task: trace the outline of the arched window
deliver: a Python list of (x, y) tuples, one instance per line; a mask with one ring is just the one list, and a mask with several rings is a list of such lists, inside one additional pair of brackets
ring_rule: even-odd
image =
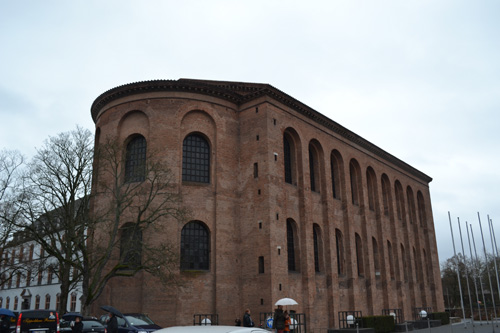
[(295, 183), (294, 182), (294, 174), (293, 176), (294, 168), (294, 149), (293, 142), (289, 135), (286, 132), (283, 137), (284, 160), (284, 164), (285, 182), (291, 184)]
[(18, 310), (18, 303), (19, 301), (18, 296), (15, 296), (14, 301), (14, 306), (13, 310), (15, 311)]
[(360, 201), (362, 197), (361, 192), (360, 182), (361, 178), (360, 175), (359, 166), (355, 160), (351, 160), (349, 167), (350, 173), (351, 192), (352, 196), (352, 204), (355, 205), (359, 206), (360, 205)]
[(384, 211), (384, 215), (389, 216), (390, 211), (391, 193), (390, 194), (391, 189), (388, 177), (384, 174), (382, 177), (382, 182), (381, 180), (382, 186), (383, 203)]
[(387, 242), (387, 251), (389, 263), (390, 272), (390, 276), (391, 280), (395, 280), (395, 272), (394, 261), (395, 255), (394, 255), (391, 243), (388, 239)]
[(372, 236), (372, 241), (373, 253), (374, 263), (375, 277), (378, 278), (379, 278), (381, 274), (380, 269), (380, 262), (379, 253), (378, 244), (375, 238), (373, 237)]
[(322, 240), (320, 227), (316, 224), (314, 224), (313, 227), (313, 234), (314, 252), (314, 256), (315, 272), (321, 272), (322, 264)]
[(5, 308), (8, 309), (9, 309), (10, 305), (10, 299), (9, 295), (6, 299), (6, 303)]
[(127, 223), (121, 228), (120, 247), (120, 258), (122, 266), (122, 269), (126, 270), (129, 269), (134, 269), (140, 266), (142, 262), (142, 230), (136, 224), (132, 223)]
[(183, 144), (182, 180), (187, 182), (210, 183), (210, 147), (206, 139), (201, 134), (190, 134), (184, 139)]
[(50, 301), (51, 299), (50, 294), (46, 294), (45, 297), (45, 309), (50, 309)]
[(407, 201), (409, 216), (410, 223), (413, 224), (414, 221), (416, 221), (416, 215), (415, 202), (413, 192), (410, 186), (408, 186), (407, 189)]
[(76, 310), (77, 299), (77, 295), (74, 291), (71, 295), (70, 306), (70, 310), (71, 312), (75, 312)]
[(36, 295), (35, 300), (35, 310), (41, 309), (40, 308), (40, 295)]
[(419, 190), (417, 193), (417, 198), (418, 212), (420, 227), (425, 227), (427, 218), (426, 220), (425, 202), (422, 194)]
[(396, 180), (395, 185), (396, 204), (397, 208), (397, 215), (398, 219), (404, 222), (403, 218), (404, 214), (404, 200), (403, 189), (400, 182)]
[(370, 167), (369, 167), (366, 172), (367, 182), (368, 198), (369, 210), (370, 210), (374, 211), (376, 206), (377, 200), (377, 187), (375, 174), (374, 170)]
[(209, 270), (210, 240), (209, 232), (204, 224), (198, 221), (193, 221), (186, 224), (181, 231), (181, 270)]
[(345, 259), (344, 250), (343, 237), (342, 232), (338, 229), (335, 230), (336, 244), (337, 263), (338, 273), (339, 275), (343, 275), (345, 271), (344, 269), (345, 265)]
[(125, 166), (125, 182), (129, 183), (132, 182), (140, 182), (145, 180), (146, 166), (146, 158), (147, 146), (146, 139), (141, 135), (136, 135), (129, 141), (126, 147)]
[(298, 243), (296, 239), (297, 235), (295, 223), (292, 219), (287, 219), (287, 243), (288, 265), (288, 271), (298, 271), (298, 258), (296, 246)]
[(364, 277), (364, 269), (363, 250), (361, 237), (358, 235), (360, 234), (355, 233), (355, 238), (356, 254), (357, 264), (358, 276), (362, 277), (363, 275)]
[(61, 294), (59, 293), (57, 293), (56, 296), (56, 304), (55, 308), (58, 309), (59, 309), (60, 302), (61, 298)]
[(313, 145), (309, 143), (309, 161), (310, 181), (311, 191), (316, 192), (320, 192), (320, 186), (319, 167), (318, 163), (319, 161), (319, 157), (317, 151)]
[(341, 199), (341, 177), (340, 175), (341, 165), (340, 161), (341, 159), (338, 152), (336, 151), (332, 151), (330, 158), (331, 170), (331, 182), (332, 188), (333, 198), (337, 199)]

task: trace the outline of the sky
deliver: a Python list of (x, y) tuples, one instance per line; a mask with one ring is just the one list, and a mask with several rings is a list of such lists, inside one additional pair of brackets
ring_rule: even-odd
[(182, 78), (267, 83), (283, 91), (433, 178), (430, 189), (440, 263), (454, 255), (450, 226), (451, 217), (457, 254), (461, 251), (458, 224), (459, 219), (465, 239), (465, 221), (472, 225), (479, 252), (481, 244), (478, 214), (481, 220), (489, 253), (488, 215), (493, 222), (498, 245), (500, 238), (500, 127), (500, 1), (475, 1), (447, 0), (342, 1), (214, 0), (142, 0), (74, 0), (14, 1), (0, 0), (0, 149), (18, 150), (27, 156), (32, 156), (48, 137), (75, 129), (77, 125), (95, 131), (90, 112), (91, 103), (102, 93), (117, 86), (138, 81)]

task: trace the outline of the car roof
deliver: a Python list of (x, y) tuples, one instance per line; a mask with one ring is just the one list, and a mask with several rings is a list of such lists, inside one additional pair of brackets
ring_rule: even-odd
[(220, 333), (243, 333), (260, 332), (264, 332), (269, 333), (269, 331), (260, 328), (254, 327), (225, 326), (213, 325), (198, 325), (196, 326), (177, 326), (169, 327), (157, 330), (155, 333), (187, 333), (192, 332)]

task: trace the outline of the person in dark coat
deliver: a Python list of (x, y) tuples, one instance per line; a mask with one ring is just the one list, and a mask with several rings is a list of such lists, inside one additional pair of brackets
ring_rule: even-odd
[(109, 313), (109, 317), (110, 317), (107, 323), (107, 333), (118, 333), (118, 322), (116, 317), (113, 313)]
[(83, 324), (80, 317), (77, 316), (76, 318), (75, 316), (75, 320), (72, 327), (72, 333), (82, 333), (83, 331)]
[(285, 328), (285, 315), (283, 311), (283, 307), (280, 305), (278, 305), (278, 307), (275, 311), (273, 319), (273, 329), (276, 329), (277, 333), (283, 333)]
[(5, 315), (2, 315), (0, 319), (0, 333), (9, 333), (10, 331), (10, 317)]
[(248, 309), (246, 309), (243, 319), (243, 326), (246, 327), (254, 327), (254, 323), (251, 317), (250, 310)]

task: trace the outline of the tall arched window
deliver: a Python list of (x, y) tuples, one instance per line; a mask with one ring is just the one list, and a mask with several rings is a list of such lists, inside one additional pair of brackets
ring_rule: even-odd
[(374, 265), (375, 275), (378, 279), (379, 278), (381, 274), (380, 269), (380, 264), (379, 251), (378, 244), (375, 238), (373, 236), (372, 238), (372, 245), (373, 251)]
[(345, 268), (344, 270), (345, 264), (344, 245), (342, 232), (338, 229), (336, 229), (335, 232), (336, 242), (336, 246), (337, 262), (338, 274), (341, 275), (345, 274)]
[(314, 224), (313, 227), (313, 234), (314, 256), (315, 272), (321, 272), (322, 264), (322, 240), (320, 227), (316, 224)]
[(51, 299), (50, 294), (46, 294), (45, 297), (45, 309), (50, 309), (50, 301)]
[(350, 173), (351, 192), (352, 196), (352, 204), (360, 206), (360, 201), (362, 197), (360, 183), (361, 179), (360, 175), (359, 166), (355, 160), (351, 160), (349, 167)]
[(416, 221), (416, 215), (415, 202), (413, 192), (410, 186), (408, 186), (407, 189), (407, 201), (409, 216), (410, 223), (413, 224), (414, 221)]
[(210, 238), (209, 231), (203, 223), (199, 221), (193, 221), (186, 224), (183, 228), (181, 232), (181, 270), (209, 270), (210, 266), (209, 264), (210, 246)]
[(73, 312), (77, 311), (76, 310), (77, 298), (77, 294), (74, 292), (72, 293), (71, 294), (70, 307), (70, 311)]
[(374, 170), (370, 167), (369, 167), (366, 172), (367, 181), (368, 201), (369, 209), (373, 211), (375, 210), (377, 199), (377, 187), (375, 174)]
[(40, 309), (40, 295), (36, 295), (35, 300), (35, 308), (36, 310)]
[(125, 182), (129, 183), (132, 182), (140, 182), (145, 180), (146, 166), (146, 158), (147, 146), (146, 139), (141, 135), (136, 135), (131, 138), (126, 147), (125, 168)]
[(425, 227), (426, 225), (426, 218), (425, 203), (424, 198), (421, 192), (419, 190), (417, 193), (417, 198), (418, 212), (420, 227)]
[(297, 252), (296, 245), (297, 245), (295, 225), (294, 221), (290, 219), (287, 219), (287, 244), (288, 266), (288, 270), (291, 271), (297, 271), (298, 265), (297, 266), (298, 255), (296, 255), (296, 250)]
[(384, 210), (384, 215), (389, 216), (390, 211), (391, 193), (390, 194), (391, 189), (389, 180), (386, 174), (384, 174), (381, 181), (382, 185), (383, 204)]
[(389, 263), (390, 272), (390, 276), (391, 280), (395, 280), (395, 270), (394, 261), (395, 255), (394, 255), (392, 246), (390, 241), (388, 239), (387, 241), (387, 251)]
[(183, 144), (182, 178), (182, 180), (187, 182), (210, 183), (210, 147), (206, 139), (200, 134), (193, 133), (189, 135), (184, 139)]
[(395, 194), (396, 198), (397, 214), (398, 219), (403, 221), (404, 222), (403, 218), (404, 216), (404, 200), (403, 189), (400, 182), (396, 180), (395, 185)]
[(14, 301), (14, 306), (13, 310), (15, 311), (18, 310), (18, 303), (19, 301), (18, 296), (15, 296)]
[(136, 224), (132, 223), (128, 223), (123, 226), (121, 230), (120, 247), (120, 254), (121, 264), (123, 265), (123, 269), (134, 269), (140, 266), (142, 261), (142, 231)]
[(10, 299), (9, 295), (6, 299), (6, 303), (5, 308), (8, 309), (9, 309), (10, 305)]
[(294, 182), (294, 177), (293, 173), (294, 169), (294, 148), (292, 139), (291, 139), (287, 133), (285, 133), (283, 137), (284, 161), (284, 166), (285, 182), (291, 184), (295, 183)]
[(404, 244), (400, 244), (401, 250), (402, 263), (404, 280), (406, 283), (408, 280), (408, 269), (406, 257), (405, 249), (403, 245)]
[(364, 275), (364, 269), (363, 250), (362, 242), (361, 238), (358, 233), (355, 233), (355, 238), (356, 254), (357, 264), (358, 276), (363, 277)]
[(313, 145), (309, 143), (309, 161), (310, 181), (311, 191), (316, 192), (320, 192), (320, 185), (319, 166), (318, 161), (319, 163), (319, 157), (317, 151)]
[(341, 199), (341, 177), (340, 175), (341, 165), (340, 161), (341, 159), (338, 152), (336, 151), (332, 151), (330, 158), (331, 172), (331, 182), (332, 188), (333, 198), (337, 199)]

